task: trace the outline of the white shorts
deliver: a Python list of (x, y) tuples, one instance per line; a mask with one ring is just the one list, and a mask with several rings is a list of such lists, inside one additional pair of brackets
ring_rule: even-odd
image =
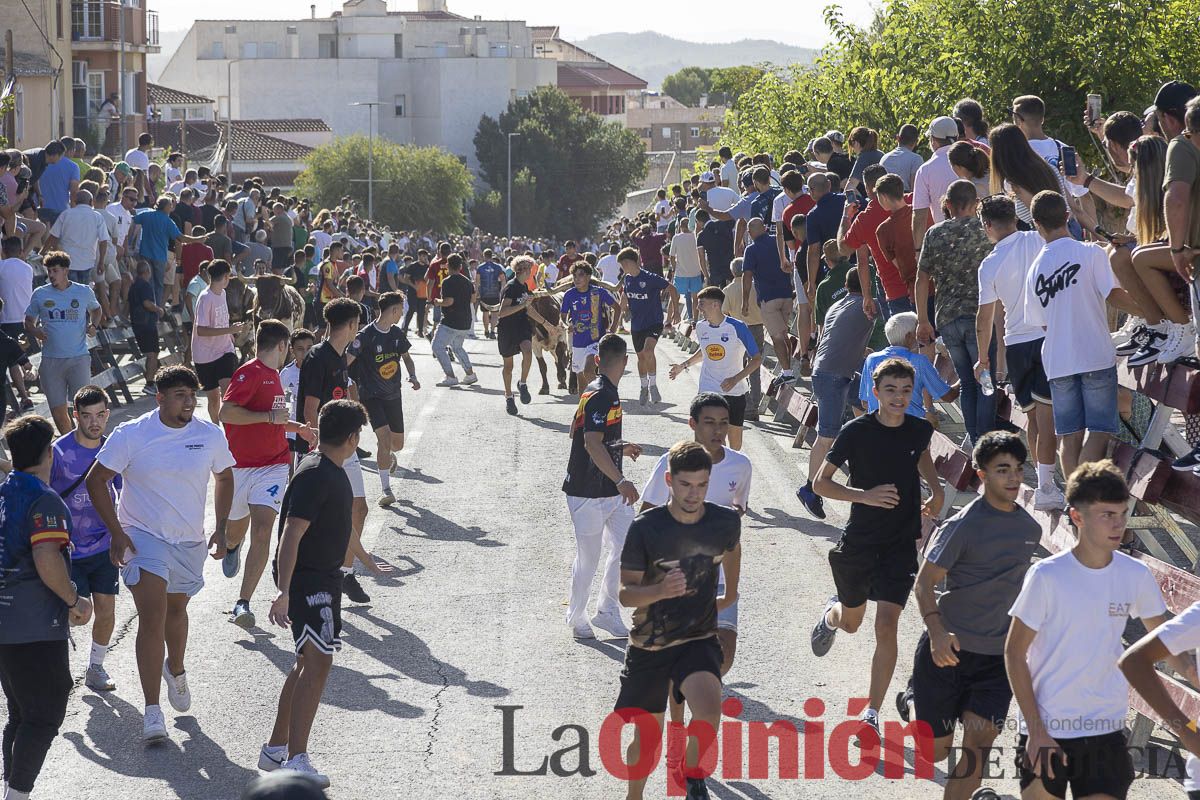
[(593, 363), (591, 357), (598, 355), (598, 342), (586, 347), (572, 347), (572, 355), (571, 368), (573, 373), (580, 373), (585, 369), (588, 364)]
[(97, 270), (97, 283), (105, 285), (120, 281), (120, 275), (115, 260), (106, 261), (103, 271)]
[(208, 546), (205, 541), (189, 542), (169, 542), (154, 534), (126, 525), (125, 530), (136, 551), (135, 555), (126, 550), (127, 565), (120, 571), (126, 587), (132, 587), (139, 582), (143, 571), (157, 576), (165, 581), (167, 594), (184, 594), (190, 597), (196, 595), (204, 586), (203, 571), (208, 555)]
[(289, 476), (288, 464), (277, 464), (254, 468), (232, 468), (235, 486), (230, 515), (230, 520), (240, 520), (249, 516), (251, 506), (270, 507), (277, 515), (280, 511), (283, 495), (287, 485)]
[(350, 481), (354, 498), (365, 498), (365, 487), (363, 475), (360, 462), (357, 454), (353, 454), (343, 464), (343, 468), (347, 475)]

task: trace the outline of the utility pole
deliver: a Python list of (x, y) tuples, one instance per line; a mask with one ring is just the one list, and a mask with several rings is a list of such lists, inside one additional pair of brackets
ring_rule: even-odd
[[(8, 28), (5, 32), (5, 51), (4, 80), (14, 79), (14, 93), (15, 91), (15, 77), (13, 31)], [(9, 147), (16, 147), (15, 106), (15, 101), (5, 115), (4, 124), (5, 135)]]
[[(118, 90), (125, 106), (129, 106), (130, 100), (126, 93), (125, 68), (125, 5), (120, 3), (117, 7), (119, 47), (118, 68)], [(120, 154), (124, 154), (128, 148), (128, 121), (132, 116), (122, 113), (120, 129)], [(134, 109), (134, 114), (141, 114), (142, 110), (137, 109), (135, 104)], [(103, 7), (101, 7), (101, 23), (103, 26)]]
[(520, 133), (510, 132), (507, 135), (507, 188), (506, 196), (507, 210), (507, 237), (511, 243), (512, 235), (512, 143), (513, 137), (520, 136)]
[(373, 119), (373, 108), (382, 105), (382, 101), (363, 101), (350, 104), (353, 106), (368, 106), (369, 121), (368, 166), (368, 218), (374, 221), (373, 192), (373, 140), (374, 136)]
[(231, 168), (233, 143), (232, 138), (232, 106), (231, 77), (232, 65), (241, 59), (232, 59), (227, 62), (227, 102), (225, 126), (226, 130), (224, 162), (224, 171), (232, 186), (232, 172)]

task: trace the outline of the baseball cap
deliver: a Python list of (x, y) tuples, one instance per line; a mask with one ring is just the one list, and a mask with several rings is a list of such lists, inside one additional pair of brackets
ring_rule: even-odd
[(826, 131), (825, 138), (829, 139), (833, 142), (839, 145), (844, 144), (844, 135), (839, 131), (835, 130)]
[(742, 174), (740, 179), (742, 185), (746, 187), (753, 187), (753, 177), (752, 172), (748, 171), (743, 173)]
[(930, 138), (947, 139), (957, 139), (959, 134), (958, 126), (954, 119), (948, 116), (941, 116), (934, 119), (929, 125), (928, 134)]
[(1196, 89), (1189, 84), (1179, 81), (1171, 81), (1166, 83), (1158, 90), (1154, 102), (1154, 108), (1159, 111), (1183, 109), (1189, 101), (1197, 95)]
[(121, 172), (125, 174), (130, 174), (132, 170), (129, 164), (124, 161), (119, 161), (114, 167), (114, 172)]
[(706, 171), (700, 175), (700, 183), (714, 183), (716, 180), (713, 172), (709, 171)]

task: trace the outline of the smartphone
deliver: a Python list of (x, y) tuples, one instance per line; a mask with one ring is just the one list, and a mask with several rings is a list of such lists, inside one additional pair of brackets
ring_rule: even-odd
[(1076, 176), (1078, 172), (1078, 165), (1075, 147), (1065, 146), (1062, 149), (1062, 158), (1065, 176)]
[(1113, 235), (1101, 226), (1097, 225), (1093, 230), (1095, 234), (1112, 244), (1113, 242)]
[(1088, 94), (1087, 97), (1086, 113), (1089, 125), (1100, 119), (1102, 98), (1100, 94)]

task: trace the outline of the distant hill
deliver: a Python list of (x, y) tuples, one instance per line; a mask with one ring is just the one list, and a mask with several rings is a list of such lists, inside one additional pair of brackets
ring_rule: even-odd
[(717, 67), (728, 67), (768, 62), (782, 66), (795, 63), (811, 63), (819, 52), (814, 49), (792, 46), (770, 40), (745, 40), (729, 43), (698, 43), (681, 40), (653, 32), (635, 33), (606, 33), (575, 41), (577, 45), (614, 64), (646, 80), (652, 89), (658, 89), (666, 76), (686, 66)]

